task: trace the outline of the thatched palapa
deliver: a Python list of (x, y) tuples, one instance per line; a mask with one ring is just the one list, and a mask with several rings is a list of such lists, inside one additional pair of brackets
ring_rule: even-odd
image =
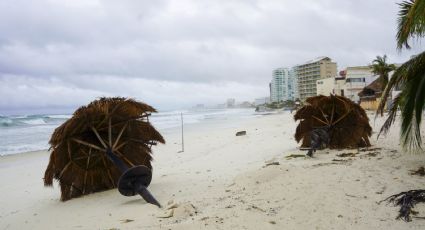
[(152, 169), (151, 162), (151, 146), (160, 143), (165, 143), (163, 137), (151, 124), (148, 119), (151, 113), (157, 111), (149, 105), (131, 99), (119, 98), (102, 98), (76, 110), (71, 118), (55, 130), (49, 142), (52, 150), (49, 163), (45, 172), (44, 181), (45, 186), (51, 186), (54, 179), (58, 180), (61, 188), (61, 200), (65, 201), (72, 198), (117, 187), (117, 182), (122, 172), (108, 159), (105, 153), (105, 149), (109, 149), (129, 167), (141, 165)]
[(329, 148), (335, 149), (346, 148), (366, 147), (370, 145), (369, 138), (372, 133), (372, 129), (369, 124), (369, 120), (364, 110), (359, 105), (344, 97), (335, 95), (325, 96), (318, 96), (307, 98), (305, 105), (298, 110), (294, 116), (295, 121), (300, 120), (296, 130), (295, 137), (297, 142), (303, 141), (301, 147), (310, 147), (310, 134), (313, 129), (323, 127), (328, 127), (330, 138)]

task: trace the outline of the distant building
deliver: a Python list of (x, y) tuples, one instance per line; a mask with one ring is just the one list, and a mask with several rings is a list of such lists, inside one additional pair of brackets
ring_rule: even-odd
[(344, 90), (345, 78), (341, 77), (331, 77), (329, 78), (321, 79), (316, 81), (317, 95), (321, 95), (328, 96), (331, 94), (339, 95), (340, 96), (344, 96)]
[(236, 103), (235, 99), (233, 98), (229, 98), (228, 100), (227, 98), (226, 107), (229, 108), (234, 108)]
[(370, 84), (363, 88), (358, 94), (358, 95), (360, 99), (360, 105), (363, 109), (370, 110), (377, 110), (381, 100), (382, 88), (382, 83), (380, 79), (376, 79)]
[(201, 109), (205, 108), (205, 105), (203, 104), (198, 104), (193, 107), (196, 109)]
[(357, 103), (359, 103), (360, 99), (358, 95), (363, 89), (365, 87), (370, 84), (379, 77), (375, 76), (372, 72), (372, 69), (368, 66), (356, 66), (354, 67), (347, 67), (345, 70), (345, 83), (343, 87), (344, 92), (344, 96), (348, 98)]
[(253, 103), (246, 101), (242, 102), (242, 103), (238, 105), (238, 107), (243, 108), (250, 108), (254, 107)]
[(326, 78), (318, 80), (316, 82), (317, 95), (320, 95), (329, 96), (330, 94), (334, 94), (335, 84), (335, 77), (329, 77), (331, 78)]
[(270, 88), (270, 96), (271, 102), (277, 102), (290, 100), (294, 100), (296, 95), (297, 90), (296, 83), (295, 74), (293, 70), (288, 68), (279, 68), (272, 71), (272, 80), (269, 86)]
[(255, 105), (261, 105), (265, 104), (270, 103), (270, 97), (264, 97), (260, 98), (256, 98), (255, 101)]
[(320, 57), (315, 59), (294, 67), (294, 71), (297, 79), (299, 99), (304, 102), (306, 98), (318, 95), (317, 94), (317, 80), (328, 78), (336, 76), (337, 72), (337, 64), (328, 57)]

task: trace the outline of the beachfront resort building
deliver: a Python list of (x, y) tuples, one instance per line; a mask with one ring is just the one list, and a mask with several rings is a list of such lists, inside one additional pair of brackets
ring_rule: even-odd
[(321, 79), (316, 81), (317, 95), (321, 95), (328, 96), (331, 94), (342, 96), (344, 96), (344, 89), (343, 89), (345, 82), (345, 78), (343, 77), (329, 77), (331, 78), (327, 78)]
[(291, 100), (295, 100), (297, 97), (297, 90), (296, 77), (295, 73), (293, 69), (285, 68), (279, 68), (272, 71), (272, 80), (270, 84), (270, 98), (271, 102), (277, 102)]
[(318, 95), (317, 94), (317, 80), (329, 78), (336, 76), (337, 70), (337, 64), (330, 59), (332, 58), (326, 57), (320, 57), (309, 61), (303, 64), (298, 65), (294, 67), (295, 72), (297, 80), (299, 98), (304, 102), (306, 98)]
[(360, 101), (360, 98), (358, 94), (367, 86), (377, 79), (378, 77), (372, 73), (372, 71), (371, 67), (367, 66), (355, 66), (353, 67), (348, 67), (344, 70), (345, 74), (345, 83), (343, 87), (344, 92), (344, 96), (348, 98), (357, 103), (361, 102)]

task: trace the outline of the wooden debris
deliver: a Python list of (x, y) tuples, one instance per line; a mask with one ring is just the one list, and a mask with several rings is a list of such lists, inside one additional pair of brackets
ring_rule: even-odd
[(305, 157), (305, 155), (303, 154), (291, 154), (285, 157), (285, 158), (289, 160), (289, 159), (301, 157)]
[(242, 136), (246, 135), (246, 131), (238, 131), (236, 134), (236, 136)]
[(410, 175), (414, 175), (425, 176), (425, 168), (422, 166), (420, 167), (416, 170), (412, 170), (410, 171)]
[(338, 154), (335, 156), (340, 157), (354, 157), (358, 154), (356, 153), (340, 153), (342, 154)]

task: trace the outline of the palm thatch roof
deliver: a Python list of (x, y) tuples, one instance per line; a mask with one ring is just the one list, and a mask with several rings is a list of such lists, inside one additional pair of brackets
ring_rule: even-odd
[(154, 108), (146, 104), (131, 99), (121, 98), (102, 98), (92, 102), (86, 106), (82, 106), (74, 112), (73, 116), (54, 131), (49, 142), (51, 151), (49, 163), (45, 172), (44, 181), (45, 186), (52, 186), (53, 179), (58, 180), (61, 188), (61, 200), (65, 201), (72, 198), (117, 187), (117, 181), (122, 173), (106, 157), (103, 147), (107, 145), (114, 150), (115, 154), (130, 167), (137, 165), (144, 165), (151, 169), (151, 146), (160, 143), (165, 143), (163, 137), (152, 125), (148, 119), (152, 112), (157, 112)]
[(359, 105), (344, 97), (335, 95), (325, 96), (318, 96), (307, 98), (305, 105), (298, 110), (294, 116), (295, 121), (300, 121), (296, 129), (295, 138), (297, 142), (303, 141), (301, 147), (310, 147), (310, 134), (313, 129), (326, 126), (330, 127), (330, 143), (329, 148), (335, 149), (363, 147), (370, 146), (369, 138), (372, 133), (372, 129), (369, 123), (369, 119), (363, 109)]
[(382, 85), (383, 83), (381, 79), (379, 78), (378, 78), (362, 89), (363, 90), (359, 92), (358, 95), (360, 98), (365, 97), (372, 97), (376, 98), (381, 96), (382, 90)]

